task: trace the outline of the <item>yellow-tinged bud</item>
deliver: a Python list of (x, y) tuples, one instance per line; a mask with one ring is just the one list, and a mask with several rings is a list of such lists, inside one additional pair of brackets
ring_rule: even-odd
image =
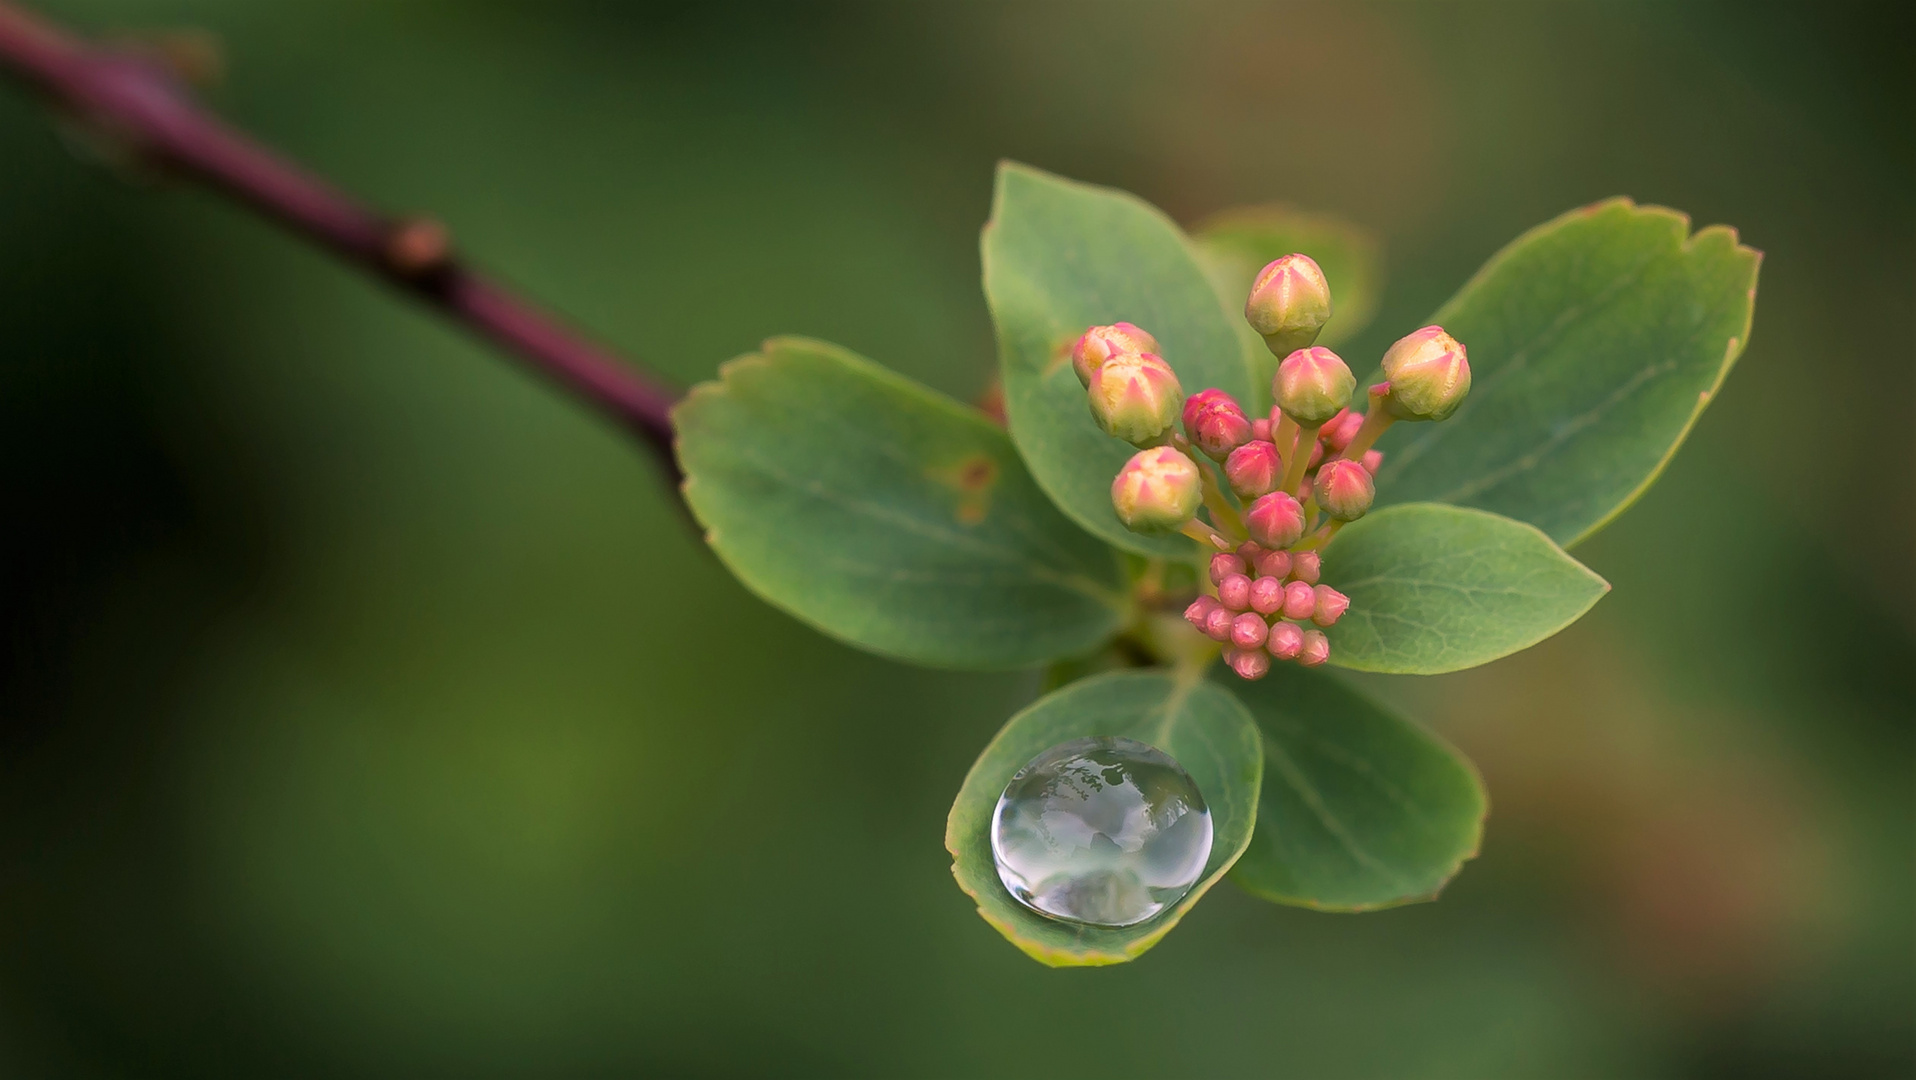
[(1465, 347), (1438, 326), (1426, 326), (1402, 338), (1387, 351), (1382, 361), (1382, 367), (1389, 384), (1389, 391), (1383, 402), (1385, 408), (1398, 419), (1440, 421), (1453, 414), (1470, 390), (1471, 378)]
[(1255, 331), (1262, 336), (1271, 352), (1281, 358), (1314, 342), (1332, 313), (1331, 295), (1325, 276), (1316, 262), (1304, 254), (1289, 254), (1267, 264), (1255, 278), (1246, 303), (1245, 317)]
[(1110, 357), (1091, 373), (1087, 390), (1090, 409), (1101, 428), (1111, 435), (1140, 446), (1151, 444), (1163, 436), (1177, 420), (1184, 399), (1176, 374), (1162, 358), (1152, 353), (1128, 353)]
[(1115, 356), (1128, 353), (1159, 353), (1159, 346), (1154, 336), (1129, 322), (1118, 322), (1110, 325), (1090, 327), (1074, 344), (1071, 355), (1074, 370), (1082, 385), (1089, 386), (1092, 373), (1106, 361)]
[(1141, 451), (1133, 456), (1119, 472), (1112, 485), (1112, 502), (1117, 515), (1127, 528), (1140, 533), (1170, 532), (1193, 519), (1201, 498), (1201, 481), (1196, 463), (1173, 447), (1163, 446)]
[(1283, 360), (1273, 381), (1273, 395), (1280, 410), (1301, 426), (1314, 429), (1331, 419), (1346, 407), (1355, 385), (1355, 378), (1346, 364), (1331, 350), (1321, 347), (1294, 350)]

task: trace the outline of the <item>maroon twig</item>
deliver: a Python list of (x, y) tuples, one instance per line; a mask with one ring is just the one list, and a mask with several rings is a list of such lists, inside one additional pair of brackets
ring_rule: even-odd
[(269, 150), (204, 109), (169, 66), (137, 51), (91, 45), (5, 0), (0, 0), (0, 66), (49, 96), (62, 111), (138, 153), (143, 160), (200, 181), (387, 282), (510, 353), (621, 422), (659, 452), (667, 467), (675, 469), (669, 411), (677, 395), (500, 285), (466, 267), (451, 254), (445, 230), (430, 220), (393, 220), (372, 212), (319, 178)]

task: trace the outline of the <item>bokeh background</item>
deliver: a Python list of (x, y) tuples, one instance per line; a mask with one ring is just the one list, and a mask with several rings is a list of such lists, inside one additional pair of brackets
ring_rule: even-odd
[(1345, 355), (1374, 358), (1515, 233), (1577, 204), (1620, 193), (1733, 225), (1766, 254), (1752, 346), (1664, 479), (1633, 511), (1578, 552), (1616, 587), (1588, 619), (1529, 653), (1459, 676), (1370, 682), (1470, 752), (1493, 792), (1486, 847), (1438, 903), (1353, 918), (1274, 907), (1222, 887), (1152, 954), (1116, 970), (1048, 971), (1001, 941), (950, 881), (942, 819), (973, 756), (1037, 679), (920, 672), (839, 647), (753, 599), (702, 550), (652, 461), (609, 425), (429, 316), (200, 191), (89, 166), (24, 94), (0, 86), (0, 1064), (6, 1076), (829, 1076), (1886, 1077), (1916, 1072), (1916, 444), (1909, 418), (1916, 395), (1916, 22), (1908, 5), (1035, 3), (776, 6), (211, 0), (48, 0), (44, 9), (92, 31), (201, 27), (228, 58), (218, 107), (382, 207), (441, 214), (470, 253), (660, 372), (689, 384), (774, 332), (829, 337), (967, 400), (986, 387), (993, 359), (975, 246), (1000, 156), (1137, 191), (1185, 221), (1239, 203), (1283, 199), (1375, 229), (1390, 273), (1379, 319)]

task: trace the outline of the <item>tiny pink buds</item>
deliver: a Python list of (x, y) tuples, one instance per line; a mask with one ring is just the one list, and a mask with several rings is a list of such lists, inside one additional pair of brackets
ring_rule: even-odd
[(1355, 413), (1346, 408), (1324, 424), (1319, 433), (1319, 439), (1331, 453), (1341, 453), (1350, 442), (1361, 426), (1364, 418), (1363, 414)]
[(1355, 385), (1355, 379), (1347, 365), (1331, 350), (1320, 346), (1293, 351), (1281, 363), (1273, 383), (1273, 394), (1281, 411), (1302, 427), (1316, 428), (1345, 408)]
[(1294, 623), (1280, 622), (1272, 625), (1269, 631), (1266, 643), (1266, 648), (1270, 655), (1279, 660), (1289, 660), (1298, 656), (1304, 643), (1302, 629)]
[(1249, 499), (1269, 493), (1277, 488), (1282, 477), (1283, 464), (1276, 447), (1270, 442), (1253, 440), (1238, 447), (1229, 454), (1224, 467), (1226, 478), (1232, 489), (1239, 497)]
[(1247, 540), (1235, 549), (1235, 553), (1244, 560), (1247, 568), (1254, 566), (1256, 558), (1264, 553), (1264, 549), (1255, 543)]
[(1264, 645), (1269, 629), (1268, 624), (1262, 616), (1252, 612), (1245, 612), (1237, 616), (1233, 621), (1231, 633), (1231, 644), (1238, 649), (1249, 650), (1256, 650)]
[(1088, 387), (1093, 373), (1105, 362), (1115, 356), (1130, 353), (1159, 353), (1159, 346), (1154, 337), (1140, 328), (1127, 322), (1119, 322), (1111, 325), (1090, 327), (1074, 344), (1071, 355), (1074, 370), (1082, 385)]
[(1332, 301), (1326, 278), (1316, 262), (1304, 254), (1290, 254), (1268, 263), (1255, 278), (1245, 306), (1245, 317), (1255, 331), (1260, 334), (1273, 354), (1281, 358), (1314, 342), (1332, 312)]
[(1290, 552), (1280, 549), (1272, 551), (1262, 551), (1255, 559), (1253, 565), (1258, 575), (1271, 577), (1281, 582), (1290, 574), (1292, 565), (1292, 556)]
[(1245, 611), (1249, 608), (1252, 584), (1251, 578), (1243, 574), (1232, 574), (1225, 577), (1218, 585), (1220, 603), (1234, 613)]
[(1285, 592), (1284, 584), (1278, 576), (1261, 576), (1253, 581), (1250, 593), (1250, 606), (1253, 611), (1265, 616), (1271, 616), (1280, 611), (1283, 605)]
[(1362, 457), (1361, 462), (1366, 471), (1371, 473), (1374, 477), (1381, 465), (1384, 455), (1382, 451), (1371, 450), (1365, 452)]
[(1193, 444), (1214, 460), (1222, 462), (1237, 447), (1250, 440), (1252, 426), (1239, 403), (1226, 392), (1213, 388), (1194, 393), (1183, 405), (1182, 420), (1187, 435)]
[(1163, 359), (1154, 353), (1124, 353), (1109, 358), (1091, 373), (1087, 391), (1091, 412), (1101, 428), (1111, 435), (1140, 446), (1149, 445), (1163, 436), (1176, 421), (1183, 394), (1175, 373)]
[(1221, 551), (1211, 556), (1208, 569), (1209, 578), (1214, 585), (1221, 584), (1225, 577), (1234, 574), (1246, 574), (1249, 568), (1246, 562), (1241, 555)]
[(1311, 618), (1316, 609), (1317, 601), (1313, 585), (1300, 581), (1294, 581), (1286, 585), (1282, 610), (1284, 617), (1295, 620), (1303, 620)]
[(1226, 653), (1226, 662), (1236, 674), (1245, 679), (1254, 681), (1265, 676), (1270, 669), (1271, 657), (1259, 650), (1231, 650)]
[(1337, 521), (1348, 522), (1361, 517), (1368, 511), (1376, 495), (1372, 475), (1358, 462), (1340, 459), (1326, 463), (1318, 470), (1313, 485), (1315, 501), (1327, 516)]
[(1317, 629), (1302, 631), (1302, 647), (1297, 656), (1297, 661), (1301, 666), (1310, 667), (1319, 666), (1328, 660), (1330, 653), (1330, 646), (1327, 636)]
[(1304, 510), (1296, 498), (1282, 492), (1272, 492), (1261, 497), (1252, 503), (1245, 515), (1245, 525), (1251, 539), (1268, 548), (1287, 548), (1301, 537), (1305, 526)]
[(1315, 585), (1319, 581), (1321, 569), (1321, 556), (1317, 551), (1294, 552), (1291, 569), (1291, 576), (1296, 580)]
[(1260, 417), (1251, 421), (1251, 439), (1271, 442), (1272, 434), (1272, 427), (1269, 419)]
[(1201, 633), (1205, 632), (1209, 615), (1220, 606), (1215, 598), (1208, 596), (1200, 596), (1184, 610), (1184, 617), (1191, 625)]
[(1236, 614), (1219, 603), (1208, 612), (1203, 630), (1207, 636), (1218, 642), (1228, 641)]
[(1173, 447), (1164, 446), (1141, 451), (1132, 457), (1114, 478), (1111, 494), (1114, 510), (1127, 528), (1140, 533), (1168, 532), (1193, 519), (1201, 497), (1201, 483), (1197, 465)]
[(1386, 352), (1381, 364), (1390, 388), (1383, 405), (1398, 419), (1440, 421), (1450, 416), (1459, 406), (1470, 389), (1471, 377), (1465, 348), (1440, 327), (1426, 326), (1401, 339)]
[(1348, 610), (1350, 603), (1348, 596), (1327, 585), (1319, 584), (1314, 587), (1315, 606), (1310, 619), (1321, 628), (1333, 625)]

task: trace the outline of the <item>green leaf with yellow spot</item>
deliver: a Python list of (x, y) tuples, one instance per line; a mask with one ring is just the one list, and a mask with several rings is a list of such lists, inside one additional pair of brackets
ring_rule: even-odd
[(696, 387), (674, 412), (686, 499), (720, 558), (755, 594), (829, 634), (880, 654), (934, 666), (965, 668), (1016, 668), (1089, 651), (1124, 625), (1130, 608), (1118, 555), (1062, 516), (1033, 481), (1005, 433), (979, 413), (838, 347), (805, 339), (780, 338), (722, 368), (720, 380)]

